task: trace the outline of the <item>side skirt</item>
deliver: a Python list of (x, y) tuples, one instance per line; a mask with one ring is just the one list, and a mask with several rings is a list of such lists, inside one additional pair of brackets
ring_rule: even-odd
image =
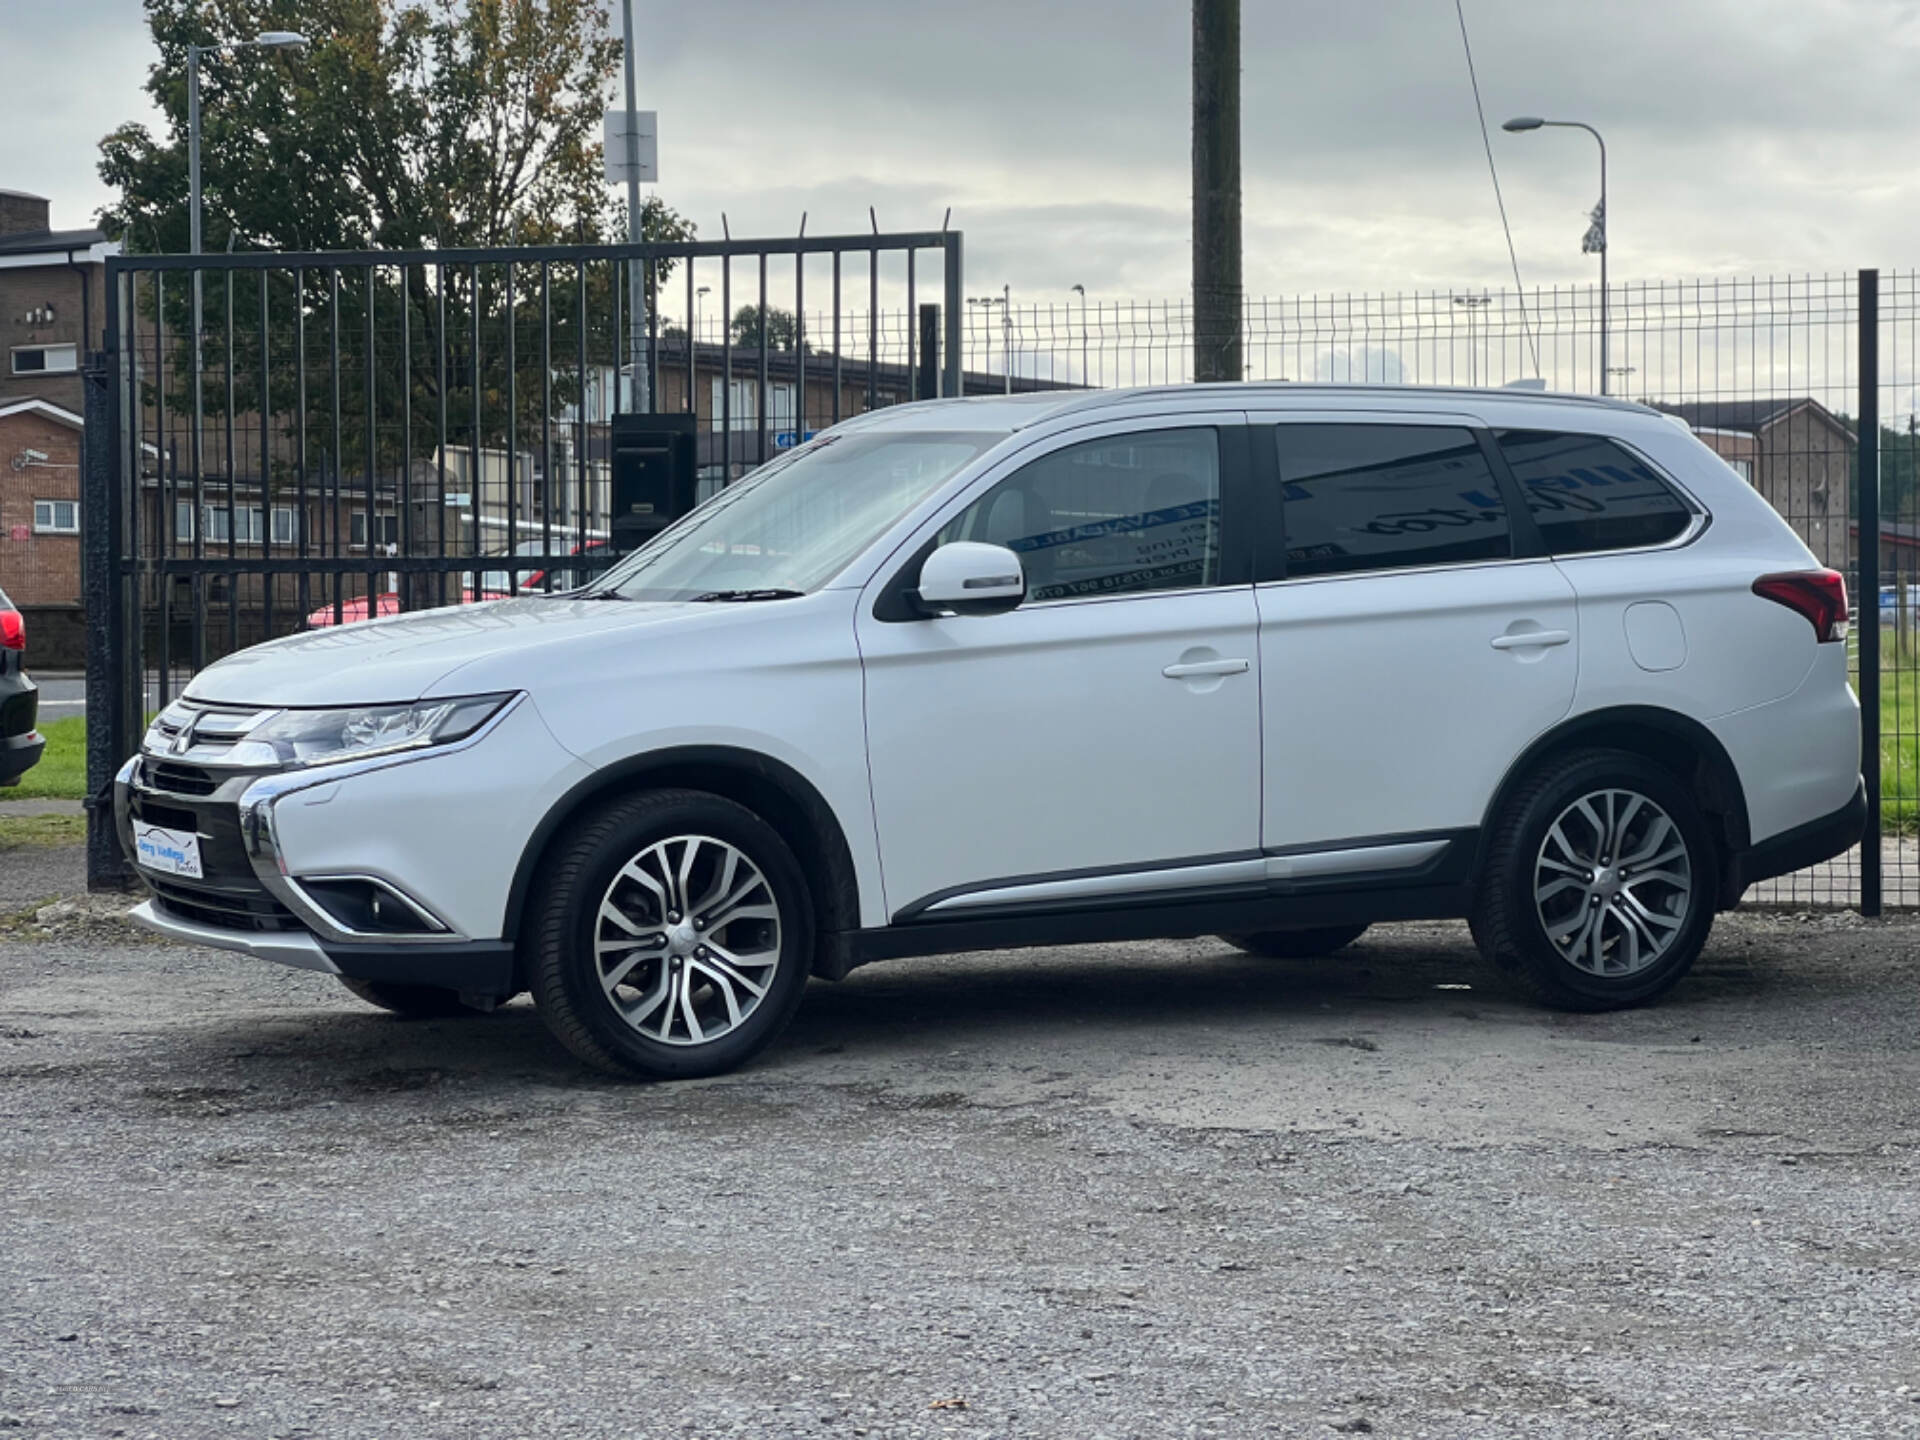
[(1319, 893), (1218, 898), (1154, 905), (1128, 905), (1097, 909), (1055, 910), (963, 920), (904, 924), (822, 936), (815, 973), (837, 980), (861, 965), (881, 960), (972, 951), (1123, 941), (1404, 920), (1460, 918), (1469, 912), (1472, 884), (1456, 881), (1379, 886), (1348, 886)]

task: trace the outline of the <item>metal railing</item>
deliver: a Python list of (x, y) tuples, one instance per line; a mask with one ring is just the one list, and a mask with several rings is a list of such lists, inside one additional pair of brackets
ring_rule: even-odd
[[(617, 410), (694, 415), (703, 494), (840, 418), (918, 397), (961, 393), (962, 235), (940, 231), (856, 236), (395, 252), (113, 257), (107, 264), (106, 349), (89, 369), (84, 590), (89, 617), (89, 792), (97, 799), (144, 729), (145, 712), (165, 706), (192, 674), (227, 653), (275, 636), (387, 613), (569, 585), (611, 562), (611, 421)], [(107, 825), (91, 826), (90, 871), (101, 881), (119, 872)], [(646, 287), (645, 365), (636, 368), (628, 324), (634, 283)], [(881, 328), (888, 310), (918, 316), (924, 297), (938, 305), (933, 327)], [(691, 339), (702, 300), (726, 317), (712, 346)]]

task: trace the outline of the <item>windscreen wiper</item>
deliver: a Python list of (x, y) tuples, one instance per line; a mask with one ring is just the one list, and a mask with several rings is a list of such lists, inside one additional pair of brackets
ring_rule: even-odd
[(582, 590), (569, 598), (580, 600), (608, 600), (625, 601), (631, 598), (615, 589), (605, 589), (601, 590)]
[(693, 602), (749, 602), (802, 597), (805, 592), (786, 588), (771, 587), (767, 588), (715, 590), (691, 597)]

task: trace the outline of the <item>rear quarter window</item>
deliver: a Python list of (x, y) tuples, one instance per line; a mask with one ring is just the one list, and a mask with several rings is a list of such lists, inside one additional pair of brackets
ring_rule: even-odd
[(1643, 459), (1606, 437), (1565, 432), (1508, 430), (1495, 433), (1498, 445), (1518, 481), (1548, 552), (1558, 556), (1659, 545), (1679, 537), (1691, 523), (1693, 511)]

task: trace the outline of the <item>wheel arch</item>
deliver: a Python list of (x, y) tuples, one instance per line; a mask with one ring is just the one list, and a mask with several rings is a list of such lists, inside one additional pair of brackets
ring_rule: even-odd
[(1676, 773), (1688, 786), (1713, 825), (1720, 844), (1721, 874), (1729, 873), (1728, 861), (1750, 845), (1747, 803), (1739, 773), (1725, 747), (1702, 722), (1678, 712), (1649, 706), (1616, 706), (1572, 716), (1536, 739), (1508, 768), (1485, 811), (1481, 828), (1482, 846), (1475, 864), (1476, 878), (1484, 865), (1486, 840), (1513, 791), (1544, 761), (1572, 750), (1601, 747), (1636, 753)]
[(714, 793), (748, 807), (779, 832), (793, 852), (812, 891), (818, 932), (831, 933), (859, 928), (858, 880), (850, 848), (836, 813), (816, 787), (793, 767), (759, 752), (729, 746), (682, 746), (647, 752), (598, 769), (560, 797), (535, 828), (518, 863), (508, 895), (502, 930), (503, 939), (517, 944), (530, 886), (567, 822), (587, 808), (620, 793), (665, 788), (686, 788)]

